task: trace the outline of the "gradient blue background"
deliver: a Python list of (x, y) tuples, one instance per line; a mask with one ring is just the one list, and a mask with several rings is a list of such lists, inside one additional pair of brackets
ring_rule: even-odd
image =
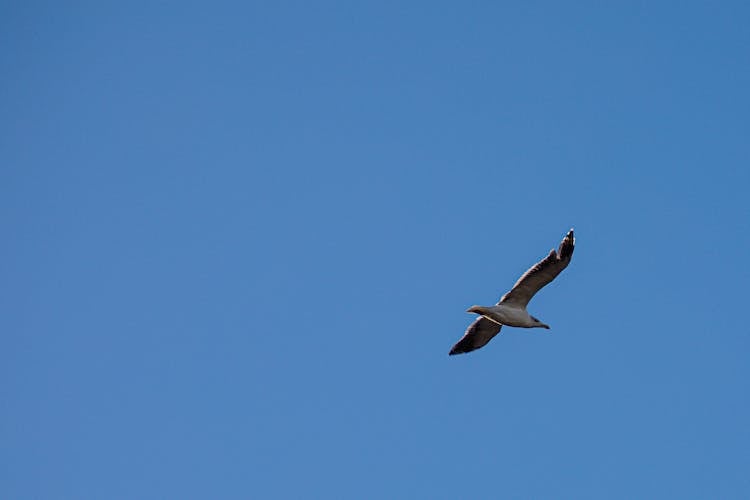
[[(750, 494), (750, 351), (747, 284), (750, 277), (750, 92), (750, 8), (746, 2), (306, 2), (271, 1), (224, 3), (160, 2), (7, 2), (0, 7), (0, 232), (0, 402), (0, 497), (10, 499), (309, 498), (747, 498)], [(531, 302), (530, 311), (553, 327), (551, 331), (507, 329), (480, 352), (449, 358), (446, 353), (472, 319), (466, 307), (495, 302), (525, 269), (557, 245), (571, 225), (576, 228), (577, 248), (571, 267)]]

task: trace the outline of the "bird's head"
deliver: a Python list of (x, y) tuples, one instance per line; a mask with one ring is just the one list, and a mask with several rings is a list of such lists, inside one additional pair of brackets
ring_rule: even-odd
[(536, 318), (532, 316), (531, 317), (531, 318), (534, 323), (534, 327), (538, 327), (546, 329), (550, 329), (550, 326), (540, 321)]

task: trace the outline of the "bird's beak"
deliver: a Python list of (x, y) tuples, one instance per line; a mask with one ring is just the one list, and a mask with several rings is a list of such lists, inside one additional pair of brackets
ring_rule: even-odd
[(546, 329), (550, 329), (550, 326), (546, 324), (543, 324), (542, 327)]

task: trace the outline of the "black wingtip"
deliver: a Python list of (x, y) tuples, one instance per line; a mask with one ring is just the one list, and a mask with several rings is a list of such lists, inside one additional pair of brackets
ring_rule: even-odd
[(466, 353), (474, 350), (473, 346), (464, 344), (460, 341), (454, 345), (449, 352), (449, 356), (457, 355)]
[(573, 228), (571, 228), (562, 241), (558, 250), (558, 254), (560, 259), (566, 259), (571, 257), (573, 253), (575, 245), (575, 240)]
[(462, 344), (460, 340), (459, 342), (450, 349), (449, 356), (450, 356), (468, 353), (473, 351), (477, 349), (473, 344), (465, 342)]

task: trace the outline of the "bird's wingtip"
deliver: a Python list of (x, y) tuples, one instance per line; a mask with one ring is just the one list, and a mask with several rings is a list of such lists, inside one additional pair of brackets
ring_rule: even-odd
[(459, 345), (454, 345), (449, 352), (449, 356), (452, 356), (465, 353), (465, 352), (469, 352), (465, 349), (462, 349)]

